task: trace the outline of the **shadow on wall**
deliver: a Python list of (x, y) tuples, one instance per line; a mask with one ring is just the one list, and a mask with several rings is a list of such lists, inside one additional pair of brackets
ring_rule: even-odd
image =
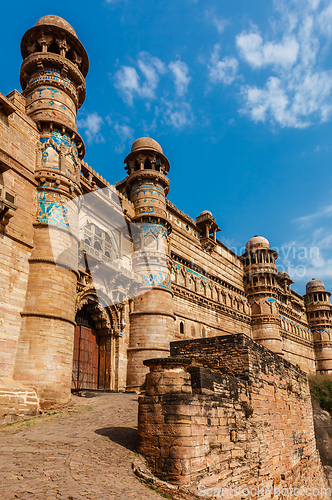
[(136, 450), (137, 440), (137, 429), (129, 427), (108, 427), (106, 428), (98, 429), (94, 432), (97, 434), (108, 437), (110, 440), (129, 450), (134, 452)]
[(332, 449), (331, 445), (332, 441), (332, 418), (330, 413), (322, 409), (316, 399), (312, 396), (312, 402), (314, 422), (315, 433), (317, 446), (320, 455), (324, 470), (329, 482), (330, 487), (332, 487)]

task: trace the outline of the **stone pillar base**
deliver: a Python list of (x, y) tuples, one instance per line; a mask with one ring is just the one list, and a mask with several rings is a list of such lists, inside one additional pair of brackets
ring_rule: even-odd
[(21, 384), (11, 379), (0, 378), (0, 425), (11, 423), (30, 417), (35, 416), (39, 414), (39, 399), (36, 393), (33, 389), (22, 386)]

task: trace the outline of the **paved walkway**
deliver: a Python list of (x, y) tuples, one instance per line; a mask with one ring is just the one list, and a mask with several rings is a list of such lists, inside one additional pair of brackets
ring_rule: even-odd
[(67, 407), (60, 412), (4, 427), (0, 431), (0, 500), (28, 499), (33, 500), (106, 500), (110, 499), (125, 500), (160, 500), (160, 496), (140, 483), (131, 470), (131, 464), (135, 450), (137, 417), (137, 396), (130, 394), (115, 394), (111, 393), (91, 398), (82, 398), (75, 396)]

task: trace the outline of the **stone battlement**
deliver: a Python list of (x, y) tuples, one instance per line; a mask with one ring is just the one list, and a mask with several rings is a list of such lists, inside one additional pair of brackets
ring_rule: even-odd
[(214, 338), (171, 343), (171, 358), (148, 360), (145, 364), (151, 368), (146, 380), (146, 394), (139, 399), (138, 450), (146, 459), (152, 471), (159, 477), (177, 485), (185, 485), (194, 490), (203, 492), (205, 488), (258, 487), (264, 488), (273, 485), (280, 488), (299, 488), (302, 493), (306, 487), (321, 488), (328, 487), (316, 447), (310, 393), (306, 374), (280, 356), (261, 346), (245, 335), (241, 334)]

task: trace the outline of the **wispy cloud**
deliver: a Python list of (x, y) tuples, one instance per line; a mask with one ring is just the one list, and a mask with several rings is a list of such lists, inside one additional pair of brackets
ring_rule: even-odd
[(314, 231), (304, 234), (300, 232), (293, 241), (285, 242), (279, 250), (279, 257), (277, 262), (279, 270), (284, 269), (296, 283), (306, 283), (313, 278), (324, 280), (328, 290), (332, 284), (332, 260), (331, 256), (332, 246), (332, 233), (331, 228), (328, 232), (326, 227), (320, 227)]
[(241, 112), (248, 115), (255, 122), (265, 122), (269, 121), (283, 127), (289, 127), (300, 128), (307, 127), (317, 120), (324, 122), (331, 118), (332, 110), (331, 100), (332, 86), (332, 70), (322, 68), (322, 61), (324, 57), (324, 47), (332, 36), (332, 0), (275, 0), (274, 4), (278, 15), (273, 19), (273, 29), (270, 34), (263, 35), (254, 25), (249, 33), (244, 31), (236, 37), (236, 44), (239, 54), (243, 61), (255, 70), (259, 70), (263, 67), (271, 71), (264, 86), (246, 84), (242, 86), (241, 93), (244, 103)]
[(300, 282), (305, 283), (314, 277), (318, 279), (322, 279), (328, 287), (332, 287), (332, 228), (330, 218), (332, 215), (332, 205), (325, 205), (315, 212), (292, 220), (294, 227), (294, 239), (283, 244), (278, 250), (279, 255), (278, 264), (279, 269), (283, 269), (287, 271), (295, 282)]
[(184, 127), (192, 124), (194, 118), (190, 104), (185, 102), (180, 102), (164, 101), (166, 108), (165, 110), (162, 110), (163, 117), (166, 122), (167, 123), (175, 128), (180, 129)]
[(328, 205), (311, 214), (294, 219), (293, 220), (292, 222), (296, 223), (300, 223), (302, 227), (304, 226), (308, 226), (315, 222), (324, 218), (331, 217), (332, 215), (332, 205)]
[(244, 32), (237, 36), (236, 43), (240, 53), (245, 60), (249, 64), (254, 68), (260, 68), (263, 66), (272, 65), (287, 68), (291, 67), (295, 62), (297, 58), (299, 50), (299, 45), (295, 38), (291, 36), (285, 36), (281, 43), (276, 43), (268, 42), (264, 44), (263, 39), (258, 33), (246, 33)]
[[(137, 62), (135, 66), (123, 66), (114, 74), (114, 86), (118, 91), (122, 98), (128, 105), (133, 106), (136, 98), (142, 99), (145, 104), (146, 111), (154, 115), (150, 120), (144, 119), (141, 123), (141, 128), (145, 131), (153, 131), (157, 126), (157, 121), (161, 120), (165, 123), (177, 129), (181, 129), (185, 126), (192, 124), (194, 117), (190, 103), (183, 98), (187, 92), (191, 79), (188, 66), (184, 62), (179, 59), (169, 62), (167, 65), (158, 58), (151, 55), (146, 52), (141, 52), (138, 57)], [(174, 92), (167, 87), (167, 79), (163, 80), (161, 86), (161, 77), (168, 76), (168, 83), (171, 75), (174, 85)], [(158, 98), (158, 103), (152, 107), (152, 101)], [(121, 132), (128, 132), (126, 129)]]
[(76, 126), (83, 128), (85, 132), (87, 138), (87, 142), (90, 144), (94, 142), (104, 142), (105, 140), (103, 136), (99, 133), (102, 126), (104, 122), (101, 116), (100, 116), (95, 111), (91, 113), (87, 114), (86, 118), (79, 119)]
[(214, 8), (207, 8), (205, 11), (205, 16), (209, 22), (213, 25), (214, 25), (220, 35), (224, 30), (228, 23), (228, 20), (217, 15)]
[(115, 119), (110, 116), (106, 116), (106, 120), (110, 128), (111, 136), (114, 147), (115, 152), (122, 153), (128, 148), (130, 144), (134, 139), (134, 135), (135, 131), (130, 125), (130, 119), (126, 117), (123, 117), (119, 119)]
[(175, 83), (176, 91), (179, 96), (183, 96), (187, 91), (188, 86), (191, 80), (189, 73), (188, 67), (185, 63), (180, 60), (175, 61), (169, 64), (169, 68), (172, 72), (174, 79)]
[(135, 67), (129, 66), (123, 66), (114, 74), (114, 86), (119, 92), (124, 101), (132, 107), (134, 97), (138, 97), (150, 100), (156, 97), (155, 91), (156, 91), (159, 81), (160, 75), (165, 73), (166, 69), (164, 63), (159, 59), (146, 52), (140, 52), (137, 62), (138, 69), (140, 70), (141, 75), (139, 75)]
[(224, 83), (225, 85), (229, 85), (233, 82), (236, 77), (238, 67), (238, 63), (237, 59), (233, 57), (227, 56), (220, 60), (220, 51), (221, 49), (219, 44), (215, 44), (211, 57), (211, 61), (208, 67), (209, 69), (209, 79), (211, 83)]

